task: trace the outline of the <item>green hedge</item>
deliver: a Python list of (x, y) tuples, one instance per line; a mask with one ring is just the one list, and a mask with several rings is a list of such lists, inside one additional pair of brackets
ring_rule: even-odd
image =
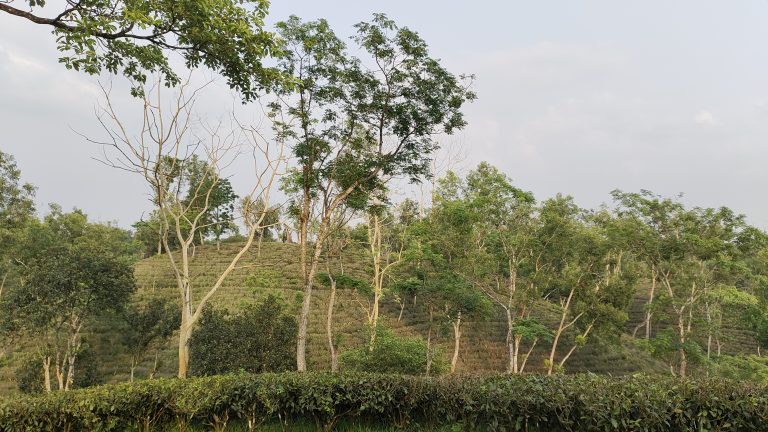
[(74, 431), (183, 430), (192, 425), (222, 430), (235, 422), (252, 426), (255, 431), (262, 422), (312, 421), (320, 429), (331, 430), (339, 420), (408, 428), (429, 428), (449, 423), (471, 430), (592, 431), (755, 431), (768, 429), (768, 386), (723, 380), (692, 381), (646, 376), (616, 378), (588, 375), (547, 377), (539, 376), (450, 377), (438, 378), (360, 374), (285, 373), (277, 374), (222, 376), (183, 380), (167, 379), (98, 387), (39, 397), (20, 397), (3, 401), (0, 405), (0, 429), (4, 431)]

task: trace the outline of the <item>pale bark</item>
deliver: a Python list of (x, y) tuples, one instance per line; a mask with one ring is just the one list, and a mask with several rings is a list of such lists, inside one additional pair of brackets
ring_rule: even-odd
[(426, 376), (430, 376), (433, 359), (432, 346), (432, 331), (434, 310), (431, 304), (429, 310), (429, 323), (427, 339), (426, 368)]
[[(189, 342), (194, 326), (208, 301), (219, 289), (253, 243), (254, 237), (264, 221), (265, 212), (256, 213), (253, 205), (259, 197), (268, 208), (270, 192), (277, 177), (282, 174), (284, 142), (278, 141), (275, 150), (270, 150), (270, 144), (263, 144), (258, 130), (237, 123), (238, 131), (221, 132), (221, 126), (202, 125), (204, 132), (209, 134), (209, 140), (189, 145), (194, 99), (199, 89), (192, 91), (191, 97), (186, 94), (190, 82), (185, 82), (179, 88), (178, 94), (171, 104), (164, 103), (161, 96), (163, 86), (158, 84), (152, 92), (144, 93), (143, 122), (138, 131), (129, 131), (113, 107), (108, 90), (102, 88), (106, 104), (99, 118), (110, 139), (100, 143), (113, 148), (116, 154), (114, 161), (105, 155), (105, 164), (142, 176), (153, 192), (153, 201), (157, 207), (160, 223), (160, 240), (174, 273), (181, 301), (181, 322), (179, 336), (178, 377), (186, 378), (189, 368)], [(236, 152), (241, 137), (245, 138), (262, 160), (256, 160), (257, 169), (253, 187), (243, 200), (243, 219), (248, 229), (247, 241), (197, 303), (193, 304), (190, 268), (190, 247), (194, 255), (196, 241), (203, 243), (204, 218), (211, 206), (211, 194), (221, 181), (220, 170), (226, 159)], [(197, 148), (205, 151), (207, 168), (197, 186), (189, 189), (174, 173), (182, 169)], [(169, 244), (169, 236), (174, 236), (179, 249), (177, 257)]]
[[(379, 319), (380, 303), (384, 295), (384, 284), (386, 276), (391, 269), (400, 262), (402, 255), (402, 243), (400, 249), (396, 252), (392, 253), (387, 246), (383, 244), (383, 229), (384, 221), (376, 214), (369, 215), (368, 234), (369, 246), (372, 258), (373, 268), (373, 301), (371, 305), (371, 309), (368, 315), (368, 322), (371, 332), (369, 344), (369, 350), (373, 350), (375, 342), (377, 328)], [(402, 316), (402, 306), (400, 316)]]
[(52, 359), (49, 355), (45, 355), (43, 359), (42, 366), (43, 364), (44, 380), (44, 387), (46, 392), (49, 393), (52, 391), (51, 368), (51, 363)]
[(333, 316), (336, 293), (337, 286), (336, 285), (336, 280), (333, 278), (327, 258), (327, 268), (330, 285), (329, 301), (327, 311), (326, 330), (327, 338), (331, 360), (331, 372), (338, 372), (338, 361), (336, 345), (335, 346), (332, 324), (333, 326)]
[(555, 333), (552, 344), (548, 361), (548, 367), (547, 374), (550, 375), (553, 373), (555, 365), (555, 360), (556, 352), (560, 338), (564, 331), (574, 324), (581, 316), (581, 314), (577, 315), (574, 319), (567, 323), (566, 324), (566, 319), (570, 310), (571, 302), (576, 288), (574, 285), (571, 289), (565, 302), (561, 302), (561, 318), (556, 332)]
[(454, 332), (454, 350), (451, 362), (450, 372), (454, 373), (457, 365), (460, 347), (461, 331), (461, 311), (458, 311), (456, 318), (452, 324)]

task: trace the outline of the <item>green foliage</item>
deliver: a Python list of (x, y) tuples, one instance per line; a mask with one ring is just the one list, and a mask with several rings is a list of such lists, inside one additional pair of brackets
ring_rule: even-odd
[[(27, 356), (15, 370), (15, 379), (17, 388), (24, 394), (39, 394), (45, 391), (43, 360), (40, 356)], [(74, 388), (84, 388), (98, 385), (103, 383), (102, 377), (99, 374), (99, 362), (95, 352), (91, 347), (86, 345), (80, 349), (76, 356), (76, 362), (79, 372), (75, 375), (75, 379), (73, 385)]]
[(296, 319), (284, 312), (285, 307), (276, 296), (271, 295), (257, 304), (248, 306), (234, 316), (225, 310), (206, 309), (198, 324), (190, 342), (192, 371), (193, 375), (211, 375), (241, 371), (254, 373), (261, 372), (275, 372), (291, 370), (295, 364), (295, 341), (297, 326)]
[(753, 355), (747, 356), (739, 356), (721, 355), (714, 358), (709, 366), (708, 371), (712, 376), (727, 378), (735, 380), (768, 383), (768, 358)]
[(355, 374), (286, 373), (208, 377), (183, 380), (164, 379), (86, 389), (40, 397), (22, 397), (0, 401), (0, 429), (12, 431), (36, 431), (86, 430), (117, 431), (141, 429), (164, 430), (172, 426), (207, 427), (222, 430), (228, 422), (243, 421), (255, 426), (279, 419), (285, 424), (310, 421), (319, 430), (332, 430), (341, 421), (353, 419), (363, 424), (415, 429), (457, 425), (463, 430), (569, 431), (700, 431), (707, 430), (730, 431), (763, 430), (768, 411), (768, 388), (765, 384), (743, 383), (718, 379), (696, 381), (640, 376), (617, 378), (590, 375), (570, 376), (505, 376), (430, 378), (395, 375)]
[(178, 329), (180, 322), (179, 311), (177, 306), (166, 300), (156, 297), (152, 297), (145, 302), (130, 304), (122, 313), (126, 325), (120, 333), (121, 342), (128, 348), (132, 358), (131, 364), (132, 368), (142, 361), (150, 347), (154, 344), (161, 342), (171, 336), (174, 330)]
[[(417, 337), (399, 337), (393, 334), (390, 330), (379, 324), (376, 329), (377, 333), (373, 349), (366, 345), (342, 353), (339, 359), (342, 371), (372, 372), (379, 373), (397, 373), (411, 375), (420, 375), (426, 372), (428, 349), (426, 342), (422, 339)], [(438, 350), (432, 353), (433, 361), (430, 372), (435, 375), (439, 375), (447, 371), (447, 364), (441, 352)]]
[(245, 277), (245, 282), (246, 286), (254, 290), (271, 289), (279, 288), (282, 276), (280, 272), (267, 269), (259, 269)]
[[(85, 0), (48, 6), (46, 0), (11, 0), (0, 4), (0, 11), (52, 27), (61, 56), (58, 60), (68, 68), (95, 75), (105, 70), (114, 74), (121, 73), (136, 83), (143, 84), (149, 73), (157, 72), (166, 85), (175, 85), (181, 80), (171, 66), (167, 56), (168, 52), (176, 52), (182, 56), (188, 68), (205, 66), (223, 75), (231, 88), (241, 93), (246, 100), (253, 99), (261, 88), (279, 77), (275, 71), (261, 64), (264, 58), (279, 53), (278, 43), (274, 35), (263, 28), (268, 6), (268, 1), (211, 0), (203, 2), (192, 0), (159, 0), (147, 2), (138, 2), (127, 0)], [(43, 16), (43, 12), (51, 13), (50, 18)]]

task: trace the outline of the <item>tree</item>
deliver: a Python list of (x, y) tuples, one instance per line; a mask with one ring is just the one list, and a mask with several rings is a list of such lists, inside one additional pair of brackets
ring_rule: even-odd
[[(299, 228), (300, 253), (304, 292), (297, 342), (297, 366), (300, 371), (306, 370), (306, 343), (313, 284), (325, 241), (329, 234), (331, 217), (338, 207), (344, 205), (360, 210), (364, 208), (372, 194), (383, 189), (387, 180), (395, 175), (417, 180), (427, 172), (429, 156), (437, 146), (435, 138), (440, 133), (450, 134), (466, 125), (460, 107), (475, 96), (457, 78), (429, 56), (426, 43), (414, 31), (399, 27), (384, 15), (376, 14), (372, 21), (357, 24), (353, 39), (359, 51), (367, 56), (365, 61), (350, 54), (324, 20), (305, 23), (295, 17), (278, 24), (278, 33), (286, 42), (286, 54), (277, 62), (281, 73), (295, 77), (290, 85), (275, 88), (276, 98), (270, 105), (277, 136), (290, 142), (297, 165), (284, 184), (285, 190), (293, 196)], [(313, 248), (309, 251), (310, 227), (314, 220), (317, 224)]]
[[(649, 341), (650, 347), (659, 355), (666, 356), (670, 362), (670, 371), (681, 376), (687, 376), (689, 360), (699, 358), (702, 350), (694, 339), (695, 322), (703, 315), (706, 340), (706, 355), (711, 354), (713, 340), (719, 344), (718, 331), (721, 320), (722, 307), (732, 301), (746, 305), (751, 301), (743, 298), (734, 287), (749, 273), (741, 262), (739, 246), (745, 247), (741, 234), (745, 229), (743, 217), (726, 208), (712, 209), (687, 209), (678, 201), (653, 195), (649, 190), (634, 194), (614, 191), (613, 195), (620, 205), (619, 211), (632, 216), (638, 221), (639, 238), (643, 239), (642, 257), (652, 272), (652, 293), (657, 281), (663, 290), (658, 299), (671, 313), (674, 325), (662, 334), (658, 341)], [(649, 333), (649, 311), (645, 324)]]
[[(162, 0), (147, 2), (137, 2), (122, 0), (91, 0), (67, 1), (49, 8), (45, 0), (8, 0), (0, 3), (0, 11), (36, 24), (51, 27), (62, 55), (58, 60), (68, 68), (95, 75), (105, 70), (114, 74), (121, 73), (138, 84), (132, 91), (136, 95), (141, 93), (148, 74), (158, 73), (166, 85), (177, 85), (182, 81), (170, 65), (167, 53), (174, 52), (182, 56), (188, 69), (205, 66), (223, 75), (231, 88), (241, 93), (245, 100), (252, 100), (265, 85), (279, 78), (275, 70), (263, 65), (263, 59), (280, 52), (275, 36), (264, 29), (264, 19), (267, 13), (268, 2), (264, 0), (247, 1), (217, 0), (203, 2)], [(44, 9), (60, 9), (48, 17), (41, 15)]]
[[(486, 280), (478, 284), (481, 290), (505, 312), (507, 329), (506, 340), (508, 355), (507, 373), (522, 373), (533, 349), (540, 339), (549, 339), (551, 332), (531, 315), (537, 300), (541, 297), (540, 280), (544, 270), (542, 260), (544, 244), (537, 244), (536, 234), (539, 227), (533, 195), (513, 186), (508, 177), (484, 161), (467, 176), (464, 194), (470, 205), (478, 215), (475, 231), (477, 239), (474, 243), (484, 255), (484, 261), (490, 263)], [(526, 353), (522, 352), (523, 342), (529, 342), (530, 346)]]
[[(179, 316), (176, 312), (177, 306), (159, 298), (152, 298), (141, 304), (137, 303), (129, 305), (123, 313), (126, 325), (121, 334), (122, 343), (128, 348), (131, 357), (130, 372), (130, 382), (134, 381), (136, 367), (143, 361), (152, 345), (168, 338), (179, 325)], [(157, 367), (155, 363), (155, 368), (150, 374), (150, 378), (154, 376)]]
[(192, 372), (196, 375), (211, 375), (243, 371), (252, 373), (292, 371), (295, 364), (295, 340), (297, 323), (295, 318), (284, 311), (284, 306), (277, 297), (271, 295), (255, 305), (249, 305), (240, 312), (234, 315), (224, 310), (206, 309), (191, 342), (192, 356)]
[(11, 309), (22, 324), (25, 332), (38, 338), (46, 389), (51, 392), (51, 367), (55, 375), (59, 390), (70, 390), (75, 380), (75, 364), (82, 347), (82, 328), (97, 313), (119, 310), (126, 303), (135, 289), (132, 266), (137, 250), (128, 233), (112, 226), (89, 223), (83, 212), (64, 213), (55, 206), (43, 222), (31, 227), (25, 243), (26, 255), (19, 259), (23, 283), (19, 288), (10, 292), (5, 306)]
[[(417, 241), (418, 248), (424, 248), (419, 254), (428, 271), (425, 285), (430, 295), (435, 297), (440, 304), (440, 312), (444, 321), (452, 327), (454, 346), (450, 369), (451, 373), (455, 372), (461, 345), (462, 325), (468, 318), (483, 318), (489, 315), (491, 304), (477, 287), (487, 270), (486, 260), (479, 258), (474, 229), (479, 216), (470, 203), (462, 197), (464, 184), (454, 173), (448, 172), (447, 176), (438, 182), (434, 205), (425, 221), (425, 226), (416, 229), (426, 235), (423, 242)], [(430, 322), (435, 311), (430, 309)]]
[[(211, 168), (206, 161), (201, 160), (198, 156), (193, 154), (188, 161), (184, 162), (186, 180), (188, 184), (187, 195), (181, 203), (188, 207), (192, 214), (200, 213), (204, 214), (199, 221), (198, 235), (201, 246), (206, 238), (211, 237), (216, 241), (218, 248), (223, 234), (237, 231), (237, 226), (234, 221), (235, 211), (235, 204), (238, 198), (233, 189), (229, 179), (210, 175)], [(198, 191), (211, 191), (203, 196)], [(261, 211), (257, 204), (255, 210)]]
[[(108, 135), (108, 140), (100, 143), (113, 151), (111, 156), (107, 155), (106, 163), (141, 177), (150, 189), (153, 204), (160, 220), (162, 246), (175, 277), (180, 298), (180, 318), (178, 353), (178, 377), (187, 377), (189, 367), (189, 343), (195, 324), (201, 317), (206, 304), (219, 289), (252, 245), (258, 233), (264, 229), (267, 212), (261, 211), (256, 204), (260, 201), (267, 205), (276, 179), (282, 174), (284, 160), (282, 141), (273, 146), (262, 141), (259, 131), (235, 121), (237, 127), (228, 131), (221, 125), (199, 125), (207, 135), (206, 139), (190, 136), (196, 90), (187, 95), (188, 83), (184, 83), (169, 105), (163, 100), (161, 87), (155, 86), (151, 100), (144, 91), (142, 116), (145, 120), (138, 131), (132, 131), (123, 123), (105, 91), (106, 105), (99, 118)], [(207, 223), (212, 206), (212, 196), (223, 179), (220, 169), (236, 156), (241, 140), (250, 144), (256, 170), (251, 191), (242, 198), (240, 205), (241, 220), (246, 229), (245, 241), (226, 267), (221, 271), (196, 304), (193, 297), (193, 282), (190, 270), (191, 252), (195, 243), (211, 225)], [(203, 155), (205, 161), (200, 170), (188, 170), (188, 164), (198, 164)], [(190, 182), (189, 172), (195, 173), (195, 180)]]
[[(556, 306), (561, 317), (554, 330), (549, 357), (545, 362), (548, 374), (562, 370), (573, 353), (580, 347), (586, 344), (589, 336), (603, 326), (620, 328), (627, 319), (625, 310), (634, 290), (634, 274), (626, 270), (628, 258), (621, 246), (610, 243), (603, 228), (573, 202), (572, 198), (559, 195), (544, 202), (540, 211), (541, 225), (539, 242), (547, 245), (544, 260), (548, 276), (542, 296)], [(576, 330), (570, 349), (558, 359), (558, 349), (563, 337), (569, 330)]]
[(34, 217), (35, 208), (33, 200), (35, 191), (34, 187), (27, 183), (21, 183), (21, 174), (12, 155), (0, 151), (0, 299), (1, 299), (13, 266), (13, 258), (23, 237), (25, 225)]

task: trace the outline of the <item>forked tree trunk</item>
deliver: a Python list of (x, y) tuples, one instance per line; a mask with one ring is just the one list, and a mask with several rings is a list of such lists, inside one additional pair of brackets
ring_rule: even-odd
[(561, 319), (559, 323), (557, 331), (555, 333), (552, 344), (548, 361), (548, 365), (547, 375), (551, 375), (554, 372), (556, 351), (559, 343), (559, 340), (564, 331), (578, 320), (579, 316), (578, 316), (568, 324), (565, 323), (566, 318), (570, 309), (570, 305), (575, 291), (575, 286), (571, 288), (571, 289), (567, 298), (566, 302), (561, 305)]

